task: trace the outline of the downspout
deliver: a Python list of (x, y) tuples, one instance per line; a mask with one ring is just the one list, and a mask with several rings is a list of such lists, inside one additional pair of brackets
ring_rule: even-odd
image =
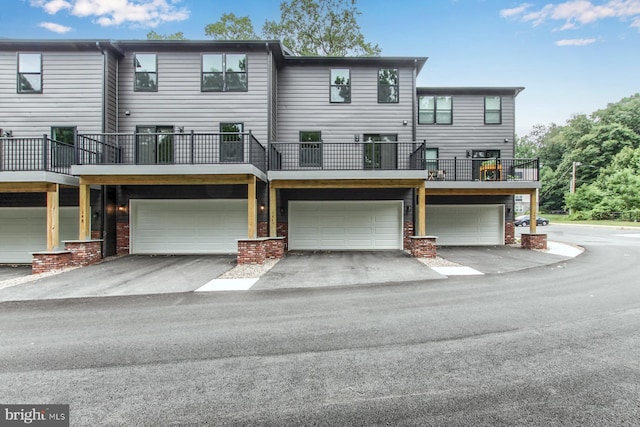
[(417, 76), (417, 59), (414, 59), (414, 66), (412, 71), (413, 75), (412, 84), (412, 141), (416, 141), (417, 136), (416, 119), (416, 110), (417, 88), (417, 82), (416, 84)]
[(106, 112), (105, 103), (106, 97), (105, 93), (106, 85), (107, 71), (108, 73), (107, 66), (107, 58), (104, 50), (101, 46), (99, 41), (96, 41), (96, 46), (102, 55), (103, 59), (103, 72), (101, 86), (102, 84), (101, 93), (102, 98), (101, 107), (101, 113), (102, 119), (101, 128), (101, 132), (104, 133), (106, 132)]

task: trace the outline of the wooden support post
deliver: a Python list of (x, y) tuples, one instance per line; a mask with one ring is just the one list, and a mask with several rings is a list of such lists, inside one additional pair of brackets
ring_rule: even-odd
[(59, 185), (56, 183), (54, 191), (47, 191), (47, 250), (51, 251), (59, 245)]
[(530, 197), (530, 233), (534, 235), (537, 231), (538, 204), (538, 194), (537, 189), (533, 189), (535, 190), (531, 190)]
[(426, 236), (426, 193), (424, 185), (418, 188), (418, 213), (417, 211), (418, 219), (418, 236)]
[(277, 197), (276, 188), (270, 185), (269, 190), (269, 237), (277, 237)]
[(90, 186), (82, 183), (79, 187), (79, 240), (89, 240), (91, 235), (90, 230), (91, 226), (90, 221), (91, 217), (90, 206)]
[(257, 194), (256, 190), (257, 184), (255, 175), (249, 178), (248, 187), (248, 238), (253, 239), (257, 238), (257, 223), (256, 194)]

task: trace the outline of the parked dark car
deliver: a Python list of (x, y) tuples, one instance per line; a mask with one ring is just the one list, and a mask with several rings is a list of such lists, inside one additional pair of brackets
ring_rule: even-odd
[[(515, 218), (514, 225), (517, 226), (528, 226), (530, 222), (530, 216), (528, 215), (523, 215)], [(549, 220), (545, 218), (541, 217), (537, 217), (537, 225), (545, 226), (549, 224)]]

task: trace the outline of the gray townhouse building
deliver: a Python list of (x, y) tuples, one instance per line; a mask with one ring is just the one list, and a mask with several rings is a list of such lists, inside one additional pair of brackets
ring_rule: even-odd
[(74, 249), (63, 245), (92, 243), (90, 261), (117, 254), (195, 254), (238, 253), (238, 262), (258, 262), (290, 250), (407, 250), (424, 257), (420, 247), (437, 245), (502, 245), (513, 240), (514, 194), (528, 194), (537, 201), (538, 159), (514, 159), (515, 101), (522, 87), (417, 87), (417, 77), (428, 60), (424, 57), (304, 57), (293, 55), (279, 41), (206, 41), (0, 40), (0, 263), (31, 263), (35, 256), (54, 261), (37, 271), (66, 263)]

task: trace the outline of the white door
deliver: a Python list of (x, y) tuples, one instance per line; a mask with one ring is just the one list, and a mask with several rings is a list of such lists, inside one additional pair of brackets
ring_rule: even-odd
[(427, 205), (426, 230), (428, 235), (438, 236), (437, 245), (442, 246), (470, 246), (493, 245), (504, 245), (504, 205)]
[[(47, 245), (46, 208), (38, 207), (18, 207), (14, 208), (0, 208), (0, 263), (32, 263), (32, 253), (46, 251)], [(59, 207), (59, 219), (60, 225), (59, 234), (60, 246), (64, 240), (77, 240), (79, 235), (79, 212), (78, 207)]]
[(290, 201), (289, 206), (289, 222), (288, 227), (289, 248), (295, 250), (364, 250), (402, 249), (402, 217), (403, 205), (402, 201)]
[(202, 254), (237, 253), (237, 239), (247, 237), (248, 228), (247, 221), (247, 200), (239, 199), (210, 200), (194, 199), (184, 200), (131, 200), (130, 213), (131, 254)]

